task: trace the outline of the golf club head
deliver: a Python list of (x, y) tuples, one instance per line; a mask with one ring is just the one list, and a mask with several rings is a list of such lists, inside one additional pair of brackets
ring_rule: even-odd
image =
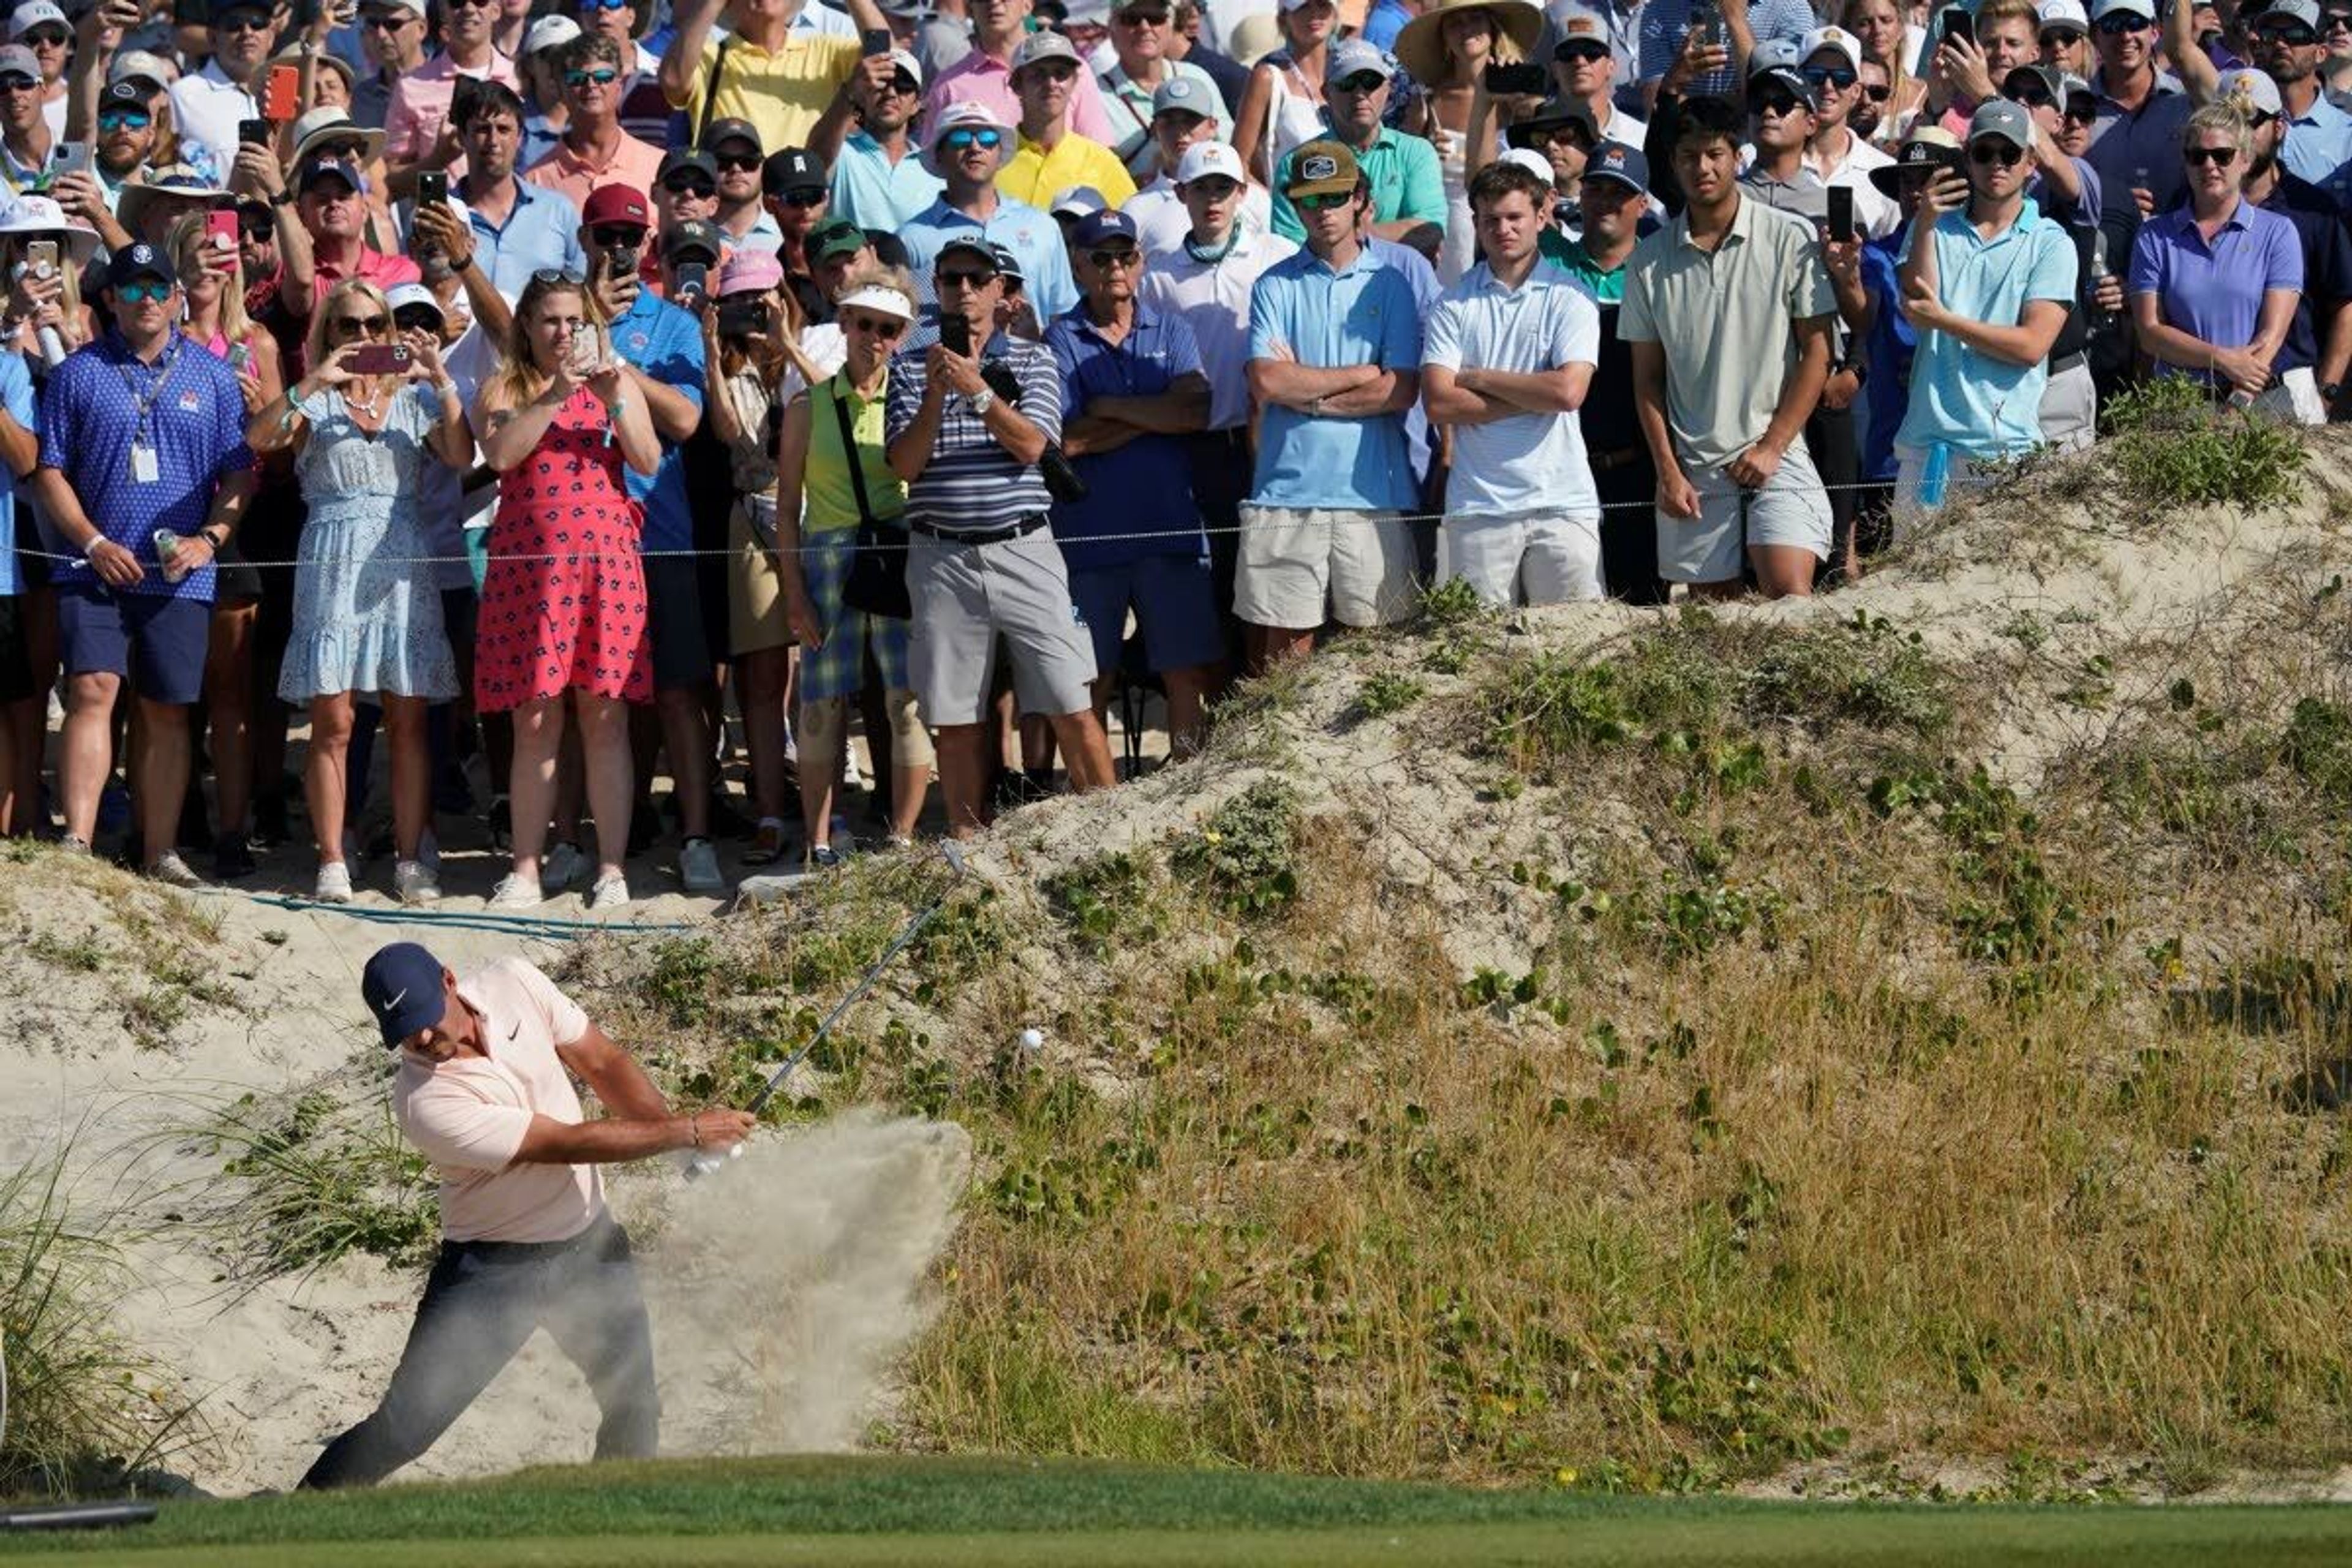
[[(701, 1151), (690, 1149), (679, 1152), (677, 1163), (686, 1181), (692, 1182), (719, 1171), (726, 1161), (724, 1156)], [(742, 1145), (739, 1142), (731, 1147), (727, 1157), (740, 1157)]]

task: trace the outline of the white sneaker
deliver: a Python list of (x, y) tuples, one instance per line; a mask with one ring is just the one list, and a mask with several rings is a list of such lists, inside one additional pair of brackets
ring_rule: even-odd
[(585, 879), (590, 869), (589, 862), (577, 846), (567, 842), (558, 842), (543, 859), (541, 873), (541, 882), (543, 892), (550, 896), (577, 886)]
[(487, 902), (488, 908), (513, 910), (537, 908), (546, 900), (540, 884), (510, 871), (499, 880)]
[(405, 904), (420, 904), (437, 901), (441, 895), (436, 868), (421, 860), (404, 861), (396, 862), (394, 879), (394, 893), (399, 901)]
[(318, 871), (314, 890), (314, 900), (320, 902), (337, 904), (350, 904), (353, 900), (353, 885), (346, 861), (322, 863)]
[(178, 888), (196, 888), (204, 885), (202, 879), (176, 851), (168, 851), (145, 867), (145, 873), (149, 878)]
[(417, 860), (433, 877), (436, 878), (440, 868), (440, 853), (436, 834), (429, 826), (420, 834)]
[(588, 907), (592, 911), (614, 910), (625, 907), (631, 900), (625, 874), (614, 870), (599, 878), (592, 889)]
[(719, 894), (725, 890), (725, 882), (719, 867), (715, 847), (707, 837), (687, 839), (682, 847), (679, 862), (685, 889), (689, 893), (703, 895)]

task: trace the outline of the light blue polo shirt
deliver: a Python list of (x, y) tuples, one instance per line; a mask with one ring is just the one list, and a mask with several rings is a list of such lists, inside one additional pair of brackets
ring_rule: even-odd
[[(37, 407), (28, 370), (21, 353), (0, 353), (0, 407), (25, 430), (37, 437), (39, 429)], [(12, 470), (0, 464), (0, 598), (23, 593), (24, 585), (17, 558), (16, 502), (16, 480)]]
[[(705, 346), (698, 318), (641, 288), (630, 310), (609, 326), (616, 356), (689, 399), (698, 411), (705, 401)], [(645, 521), (639, 545), (646, 552), (686, 551), (694, 547), (694, 526), (684, 474), (684, 444), (663, 439), (660, 463), (651, 478), (627, 468), (625, 472), (628, 493), (644, 508)]]
[[(1913, 361), (1907, 406), (1896, 442), (1921, 450), (1939, 443), (1977, 460), (2018, 456), (2040, 444), (2039, 410), (2047, 379), (2046, 361), (2020, 366), (1971, 349), (1946, 331), (1920, 331)], [(1980, 237), (1963, 211), (1947, 214), (1933, 229), (1939, 300), (1958, 315), (1995, 325), (2017, 325), (2029, 300), (2046, 300), (2071, 306), (2077, 289), (2077, 250), (2062, 226), (2043, 216), (2029, 199), (2013, 223), (1990, 240)]]
[(1051, 216), (1014, 198), (999, 195), (994, 212), (985, 223), (949, 206), (942, 196), (898, 229), (927, 317), (935, 313), (933, 274), (935, 259), (949, 237), (971, 232), (1012, 252), (1021, 265), (1026, 295), (1040, 323), (1067, 312), (1078, 300), (1060, 229)]
[(889, 232), (898, 230), (940, 199), (943, 183), (924, 167), (920, 152), (910, 142), (907, 154), (893, 164), (877, 138), (862, 130), (852, 132), (845, 141), (831, 171), (829, 216), (847, 218), (862, 228)]
[[(1373, 221), (1381, 223), (1406, 220), (1432, 223), (1443, 227), (1449, 219), (1441, 171), (1434, 147), (1426, 140), (1383, 125), (1370, 147), (1353, 153), (1370, 192)], [(1282, 161), (1274, 184), (1272, 224), (1276, 235), (1304, 245), (1305, 228), (1286, 192), (1295, 151)]]
[(2337, 176), (2352, 160), (2352, 117), (2322, 92), (2315, 97), (2307, 114), (2290, 117), (2278, 160), (2289, 172), (2336, 195)]
[[(495, 226), (467, 202), (467, 217), (475, 238), (477, 265), (484, 267), (497, 290), (509, 301), (519, 299), (534, 271), (546, 268), (584, 276), (585, 257), (578, 237), (581, 221), (579, 211), (563, 193), (515, 178), (516, 199), (504, 226)], [(460, 201), (467, 200), (462, 184), (455, 193)]]
[[(1363, 252), (1342, 272), (1304, 249), (1268, 268), (1254, 285), (1250, 307), (1249, 359), (1272, 359), (1276, 344), (1286, 345), (1297, 363), (1315, 369), (1372, 364), (1392, 371), (1418, 371), (1421, 348), (1420, 319), (1411, 286), (1402, 274)], [(1401, 416), (1318, 418), (1282, 405), (1268, 405), (1263, 413), (1252, 500), (1255, 504), (1293, 509), (1412, 510), (1419, 502)]]

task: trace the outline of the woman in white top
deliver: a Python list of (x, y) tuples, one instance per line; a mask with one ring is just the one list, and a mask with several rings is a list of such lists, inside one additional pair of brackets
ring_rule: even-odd
[(1449, 286), (1467, 272), (1475, 256), (1475, 230), (1467, 195), (1467, 174), (1496, 158), (1494, 115), (1482, 79), (1487, 66), (1523, 63), (1541, 33), (1542, 15), (1525, 0), (1496, 0), (1496, 4), (1440, 0), (1404, 26), (1397, 37), (1394, 54), (1422, 89), (1416, 111), (1404, 127), (1427, 138), (1437, 151), (1448, 212), (1444, 246), (1436, 258), (1439, 281)]
[(1234, 147), (1258, 182), (1271, 186), (1274, 171), (1293, 148), (1325, 132), (1324, 79), (1328, 47), (1338, 31), (1339, 11), (1332, 0), (1281, 0), (1277, 21), (1286, 45), (1255, 68), (1235, 121)]

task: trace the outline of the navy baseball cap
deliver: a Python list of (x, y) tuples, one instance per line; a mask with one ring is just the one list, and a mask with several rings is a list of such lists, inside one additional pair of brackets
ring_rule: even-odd
[(385, 1045), (392, 1047), (440, 1023), (445, 1013), (444, 966), (423, 945), (404, 942), (383, 946), (366, 961), (362, 978), (362, 998), (377, 1020)]
[(144, 242), (139, 242), (114, 252), (107, 266), (106, 281), (109, 288), (118, 289), (133, 282), (151, 279), (175, 287), (178, 281), (175, 270), (167, 256), (159, 247)]
[(1112, 240), (1124, 240), (1130, 245), (1139, 244), (1138, 228), (1133, 219), (1121, 211), (1105, 210), (1087, 215), (1076, 223), (1071, 242), (1074, 248), (1082, 251), (1100, 247)]
[(1649, 196), (1647, 161), (1643, 150), (1611, 140), (1603, 142), (1590, 156), (1583, 179), (1606, 179), (1624, 185), (1639, 195)]

